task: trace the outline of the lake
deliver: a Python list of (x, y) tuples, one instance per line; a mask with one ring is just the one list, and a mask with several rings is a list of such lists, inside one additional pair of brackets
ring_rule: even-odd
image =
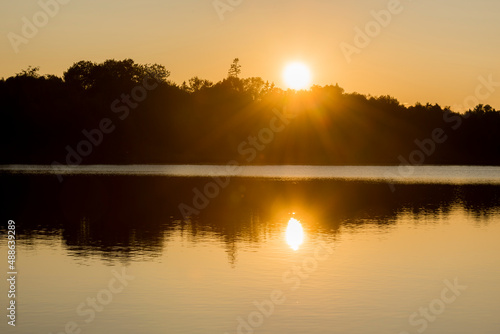
[(9, 284), (1, 284), (3, 310), (1, 333), (106, 333), (187, 333), (191, 334), (276, 333), (443, 334), (498, 333), (500, 326), (500, 168), (483, 166), (354, 167), (343, 166), (84, 166), (55, 168), (39, 166), (0, 166), (1, 202), (0, 256), (4, 278), (8, 276), (8, 220), (15, 222), (16, 242), (16, 327), (7, 325)]

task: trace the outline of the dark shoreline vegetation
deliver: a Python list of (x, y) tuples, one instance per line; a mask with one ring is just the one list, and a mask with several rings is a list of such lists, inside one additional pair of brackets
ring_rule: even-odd
[(236, 58), (224, 80), (215, 83), (195, 77), (180, 86), (168, 80), (170, 72), (162, 65), (138, 65), (131, 59), (121, 61), (108, 60), (100, 64), (84, 61), (73, 64), (61, 77), (38, 74), (38, 68), (29, 68), (12, 77), (0, 80), (0, 96), (3, 104), (0, 125), (1, 146), (0, 164), (51, 164), (55, 166), (89, 164), (224, 164), (232, 160), (242, 164), (374, 165), (421, 164), (466, 165), (500, 165), (500, 112), (488, 105), (479, 105), (463, 115), (436, 104), (404, 106), (391, 96), (375, 97), (345, 92), (339, 85), (315, 86), (307, 91), (282, 90), (260, 78), (240, 78), (240, 66)]

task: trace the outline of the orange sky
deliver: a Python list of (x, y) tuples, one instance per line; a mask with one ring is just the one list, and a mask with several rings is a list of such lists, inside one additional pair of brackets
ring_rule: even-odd
[(324, 85), (337, 83), (349, 92), (377, 95), (392, 95), (403, 103), (427, 102), (456, 107), (457, 111), (467, 98), (500, 108), (500, 78), (498, 33), (500, 29), (500, 0), (463, 1), (459, 0), (371, 0), (344, 1), (336, 0), (189, 0), (175, 1), (153, 0), (134, 1), (130, 0), (83, 1), (67, 0), (19, 0), (0, 3), (0, 27), (3, 37), (0, 43), (0, 77), (7, 77), (31, 65), (41, 67), (41, 73), (61, 75), (73, 63), (80, 60), (102, 61), (111, 58), (131, 58), (140, 63), (161, 63), (171, 71), (171, 79), (179, 84), (195, 75), (214, 81), (224, 78), (233, 58), (240, 57), (243, 77), (259, 76), (285, 88), (281, 72), (288, 61), (302, 61), (310, 66), (315, 84)]

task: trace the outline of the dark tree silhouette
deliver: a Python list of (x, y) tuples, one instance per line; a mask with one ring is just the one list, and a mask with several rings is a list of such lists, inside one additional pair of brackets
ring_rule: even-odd
[[(52, 75), (40, 75), (38, 67), (30, 67), (9, 78), (0, 80), (0, 97), (3, 105), (0, 114), (0, 163), (66, 164), (69, 150), (81, 151), (79, 164), (171, 163), (225, 163), (233, 159), (243, 164), (399, 164), (417, 149), (425, 154), (425, 164), (500, 164), (500, 113), (491, 106), (481, 104), (463, 114), (430, 103), (405, 106), (389, 95), (376, 97), (346, 92), (338, 85), (314, 86), (308, 91), (283, 90), (259, 77), (240, 78), (241, 66), (237, 57), (231, 66), (227, 77), (216, 83), (195, 76), (180, 86), (168, 80), (170, 73), (164, 66), (156, 64), (137, 65), (133, 60), (107, 60), (102, 63), (79, 61), (65, 71), (62, 78)], [(272, 124), (281, 131), (264, 134), (277, 115), (294, 115), (290, 121)], [(430, 145), (428, 141), (436, 129), (442, 129), (444, 141)], [(92, 130), (99, 129), (104, 119), (113, 130), (100, 137)], [(84, 151), (83, 141), (92, 142), (91, 153)]]
[(239, 63), (239, 58), (235, 58), (232, 63), (228, 72), (228, 77), (233, 77), (238, 78), (241, 72), (241, 66)]

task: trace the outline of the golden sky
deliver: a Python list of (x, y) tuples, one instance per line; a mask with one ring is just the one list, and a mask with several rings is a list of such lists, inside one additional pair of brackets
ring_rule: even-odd
[[(169, 0), (19, 0), (0, 3), (0, 27), (3, 37), (0, 43), (0, 77), (8, 77), (31, 65), (40, 66), (42, 74), (62, 75), (63, 71), (79, 60), (103, 61), (111, 58), (118, 59), (131, 58), (140, 63), (161, 63), (171, 71), (171, 79), (179, 84), (195, 75), (214, 81), (223, 80), (234, 57), (239, 57), (242, 68), (242, 77), (259, 76), (284, 88), (282, 70), (289, 61), (300, 61), (310, 66), (313, 84), (324, 85), (337, 83), (347, 91), (375, 95), (392, 95), (403, 103), (427, 102), (460, 108), (466, 98), (474, 96), (481, 102), (500, 109), (500, 44), (498, 40), (500, 29), (500, 1), (496, 0), (299, 0)], [(486, 88), (484, 81), (491, 83)]]

